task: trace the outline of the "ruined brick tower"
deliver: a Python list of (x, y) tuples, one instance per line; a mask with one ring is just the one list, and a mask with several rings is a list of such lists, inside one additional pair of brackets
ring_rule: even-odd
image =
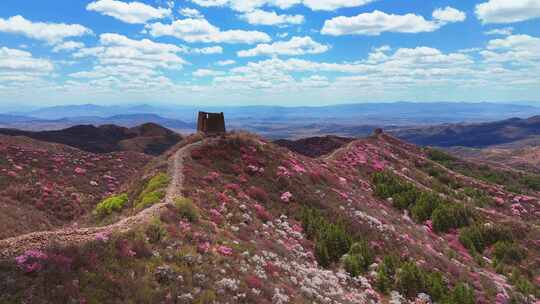
[(226, 132), (224, 113), (215, 113), (199, 112), (198, 118), (198, 122), (197, 131), (207, 134), (221, 134)]

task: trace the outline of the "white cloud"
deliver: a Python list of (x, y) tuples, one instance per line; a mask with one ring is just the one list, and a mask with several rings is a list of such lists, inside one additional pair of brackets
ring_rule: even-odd
[(86, 9), (90, 11), (94, 11), (117, 19), (130, 24), (143, 24), (154, 19), (161, 19), (171, 15), (171, 9), (167, 8), (155, 8), (149, 5), (139, 2), (128, 2), (130, 3), (114, 0), (97, 0), (99, 1), (92, 2), (87, 5)]
[(214, 46), (212, 47), (200, 48), (196, 48), (191, 50), (191, 53), (199, 54), (203, 54), (207, 55), (212, 54), (222, 54), (223, 52), (223, 48), (220, 46)]
[(199, 10), (192, 8), (183, 8), (179, 10), (179, 13), (183, 16), (189, 18), (197, 19), (201, 19), (205, 17), (203, 15)]
[(241, 15), (241, 19), (246, 20), (249, 24), (258, 25), (273, 25), (296, 24), (302, 24), (304, 21), (304, 16), (300, 15), (280, 15), (273, 11), (265, 11), (257, 9)]
[(376, 0), (303, 0), (303, 4), (309, 8), (313, 10), (321, 10), (332, 11), (340, 8), (355, 7), (362, 6), (375, 1)]
[(436, 9), (433, 13), (432, 15), (434, 19), (447, 23), (460, 22), (464, 21), (466, 18), (466, 14), (463, 12), (451, 7), (447, 7), (443, 9)]
[(122, 35), (107, 33), (100, 36), (100, 46), (92, 48), (86, 48), (78, 51), (72, 55), (76, 58), (92, 56), (98, 58), (100, 64), (105, 65), (133, 66), (151, 69), (163, 68), (168, 69), (181, 69), (186, 62), (183, 58), (179, 57), (177, 53), (187, 53), (189, 49), (171, 44), (158, 43), (148, 39), (138, 40), (134, 40)]
[(330, 47), (315, 41), (310, 37), (294, 37), (287, 41), (281, 41), (270, 44), (259, 44), (254, 49), (239, 51), (238, 54), (239, 57), (268, 56), (285, 55), (294, 55), (317, 54), (326, 52)]
[(205, 69), (199, 69), (194, 72), (193, 71), (193, 76), (198, 77), (210, 77), (222, 75), (225, 73), (221, 71), (220, 71)]
[(85, 35), (92, 34), (91, 30), (81, 25), (77, 24), (52, 23), (36, 22), (30, 21), (19, 15), (4, 19), (0, 18), (0, 32), (23, 35), (29, 38), (47, 42), (47, 43), (52, 44), (60, 43), (65, 39), (71, 37), (79, 37)]
[(53, 49), (53, 52), (70, 51), (72, 51), (86, 47), (85, 46), (85, 44), (81, 42), (69, 41), (56, 45)]
[(347, 35), (367, 35), (374, 36), (379, 35), (384, 32), (409, 33), (432, 32), (449, 23), (463, 21), (465, 18), (465, 14), (448, 6), (447, 8), (435, 10), (433, 14), (435, 20), (427, 20), (423, 17), (415, 14), (398, 15), (385, 13), (377, 10), (371, 13), (364, 13), (351, 17), (339, 16), (326, 21), (321, 32), (323, 34), (336, 36)]
[(540, 18), (540, 0), (490, 0), (486, 2), (476, 5), (476, 15), (484, 24), (495, 23), (511, 23)]
[(487, 49), (479, 53), (489, 62), (511, 62), (517, 64), (529, 64), (532, 62), (540, 62), (540, 38), (527, 35), (513, 35), (500, 39), (496, 39), (489, 41)]
[(186, 41), (192, 43), (196, 42), (213, 43), (238, 43), (253, 44), (259, 42), (267, 42), (271, 40), (269, 36), (265, 33), (257, 31), (233, 30), (222, 30), (211, 24), (206, 19), (197, 19), (187, 18), (189, 19), (177, 20), (170, 24), (157, 23), (151, 24), (146, 27), (151, 35), (155, 37), (166, 36), (172, 36)]
[(11, 49), (6, 47), (0, 47), (0, 71), (21, 71), (44, 72), (49, 72), (53, 70), (53, 64), (47, 60), (34, 58), (31, 53), (15, 49)]
[(514, 28), (512, 27), (504, 27), (506, 28), (492, 29), (494, 30), (485, 31), (484, 34), (489, 35), (497, 35), (508, 36), (513, 34)]
[(224, 60), (222, 61), (218, 61), (216, 64), (216, 65), (221, 66), (225, 66), (232, 65), (236, 63), (234, 60)]
[(226, 6), (238, 12), (249, 12), (262, 7), (267, 6), (277, 7), (281, 9), (287, 9), (293, 6), (302, 4), (307, 7), (315, 11), (332, 11), (341, 8), (355, 7), (362, 6), (375, 1), (376, 0), (252, 0), (248, 1), (244, 0), (190, 0), (193, 2), (204, 7), (222, 7)]
[(45, 59), (36, 58), (29, 52), (16, 49), (12, 49), (5, 47), (0, 47), (0, 84), (8, 84), (10, 89), (16, 89), (25, 83), (36, 84), (43, 82), (43, 78), (53, 72), (54, 66), (51, 62)]

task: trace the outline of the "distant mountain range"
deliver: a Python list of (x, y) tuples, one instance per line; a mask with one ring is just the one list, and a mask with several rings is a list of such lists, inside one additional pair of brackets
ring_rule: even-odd
[(93, 116), (77, 116), (60, 118), (60, 119), (39, 118), (32, 116), (26, 116), (7, 114), (0, 114), (0, 127), (5, 128), (9, 128), (38, 131), (45, 130), (56, 130), (78, 125), (107, 125), (111, 124), (129, 128), (147, 123), (151, 123), (158, 124), (167, 128), (178, 130), (195, 130), (195, 123), (187, 123), (181, 120), (165, 118), (155, 114), (121, 114), (107, 117)]
[(511, 143), (521, 141), (525, 141), (533, 137), (540, 135), (540, 116), (536, 116), (526, 119), (515, 118), (494, 122), (475, 124), (455, 124), (393, 130), (392, 133), (400, 138), (418, 145), (429, 145), (443, 147), (449, 147), (458, 146), (478, 148)]
[(136, 127), (130, 128), (121, 127), (113, 125), (103, 125), (98, 127), (91, 125), (80, 125), (61, 130), (45, 131), (36, 132), (12, 129), (0, 129), (0, 135), (17, 136), (23, 136), (42, 141), (62, 144), (77, 148), (87, 152), (96, 153), (107, 153), (119, 151), (132, 151), (144, 153), (151, 155), (159, 155), (180, 141), (182, 138), (179, 134), (153, 123), (148, 123)]
[(455, 103), (449, 102), (429, 103), (398, 102), (394, 103), (374, 103), (348, 104), (314, 107), (247, 106), (225, 106), (221, 107), (211, 106), (140, 105), (120, 106), (76, 105), (48, 107), (31, 111), (13, 112), (8, 114), (51, 120), (68, 118), (93, 117), (105, 118), (120, 115), (147, 114), (154, 114), (162, 117), (194, 123), (199, 110), (214, 112), (225, 112), (226, 117), (232, 125), (237, 126), (255, 125), (261, 123), (269, 124), (292, 123), (358, 124), (397, 125), (423, 125), (443, 123), (482, 122), (506, 119), (513, 117), (527, 117), (533, 115), (540, 115), (540, 108), (527, 105), (488, 103)]

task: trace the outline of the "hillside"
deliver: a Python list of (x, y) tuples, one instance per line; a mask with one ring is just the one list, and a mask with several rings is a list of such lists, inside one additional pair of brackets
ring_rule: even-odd
[(98, 127), (91, 125), (80, 125), (61, 130), (32, 132), (13, 129), (0, 129), (0, 134), (12, 136), (23, 136), (46, 142), (58, 143), (74, 147), (88, 152), (97, 153), (106, 153), (120, 151), (131, 151), (145, 153), (151, 155), (158, 155), (162, 153), (179, 142), (182, 138), (179, 134), (153, 123), (148, 123), (135, 127), (129, 128), (121, 127), (114, 125), (103, 125)]
[(273, 142), (280, 146), (287, 148), (292, 151), (306, 156), (313, 157), (319, 157), (330, 153), (345, 145), (354, 140), (351, 138), (347, 138), (335, 136), (327, 136), (323, 137), (313, 137), (301, 139), (295, 141), (289, 140), (278, 140)]
[[(129, 217), (145, 208), (166, 205), (158, 219), (137, 227), (95, 235), (85, 245), (46, 247), (42, 241), (37, 250), (20, 253), (0, 263), (0, 270), (8, 280), (0, 281), (0, 302), (62, 303), (67, 302), (106, 303), (430, 303), (429, 297), (439, 303), (537, 303), (540, 269), (539, 265), (540, 247), (538, 243), (540, 212), (537, 189), (521, 181), (520, 172), (510, 172), (511, 180), (488, 179), (479, 174), (501, 175), (505, 174), (489, 167), (469, 171), (462, 170), (461, 161), (435, 150), (421, 149), (385, 134), (354, 141), (326, 157), (314, 158), (305, 157), (249, 134), (235, 133), (219, 138), (188, 137), (158, 162), (169, 162), (168, 179), (163, 170), (148, 169), (140, 173), (142, 179), (126, 190), (127, 200), (95, 222), (109, 222), (109, 217), (131, 221)], [(0, 253), (7, 252), (1, 245), (12, 241), (0, 241)], [(183, 196), (172, 199), (169, 194), (175, 192)], [(70, 232), (75, 236), (88, 230)]]
[(394, 135), (407, 141), (412, 142), (418, 145), (425, 145), (445, 147), (458, 146), (480, 148), (495, 145), (499, 145), (526, 140), (532, 137), (537, 136), (540, 132), (540, 116), (535, 116), (527, 119), (522, 119), (516, 118), (494, 122), (475, 124), (466, 124), (444, 125), (414, 128), (407, 128), (391, 131)]
[(82, 151), (68, 146), (43, 142), (24, 137), (0, 136), (0, 239), (34, 231), (49, 230), (68, 224), (74, 223), (83, 217), (94, 208), (97, 203), (105, 197), (119, 190), (126, 181), (144, 167), (151, 157), (135, 152), (118, 152), (103, 154), (96, 154)]

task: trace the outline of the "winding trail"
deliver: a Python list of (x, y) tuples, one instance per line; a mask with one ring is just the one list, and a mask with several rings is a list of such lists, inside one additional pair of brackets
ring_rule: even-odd
[(175, 198), (180, 197), (184, 179), (183, 168), (184, 158), (188, 150), (199, 143), (195, 143), (184, 146), (177, 151), (169, 161), (169, 174), (172, 178), (166, 192), (165, 202), (154, 205), (132, 216), (123, 219), (111, 225), (100, 227), (76, 228), (64, 228), (57, 230), (49, 231), (35, 232), (15, 237), (0, 240), (0, 259), (10, 259), (22, 254), (28, 250), (41, 250), (45, 249), (53, 243), (60, 245), (80, 245), (95, 240), (98, 235), (108, 235), (114, 233), (122, 233), (127, 232), (138, 226), (148, 223), (162, 212), (169, 204), (173, 204)]

